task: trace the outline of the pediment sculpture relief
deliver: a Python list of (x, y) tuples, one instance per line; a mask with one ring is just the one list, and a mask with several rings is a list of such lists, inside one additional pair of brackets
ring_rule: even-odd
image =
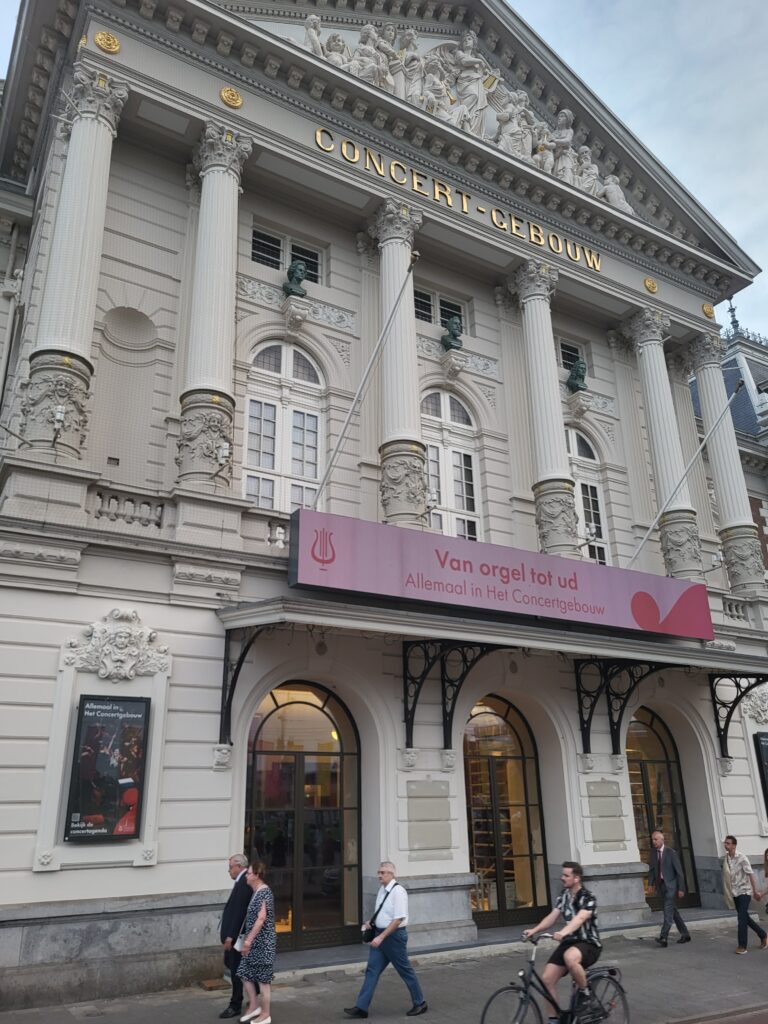
[(445, 42), (421, 53), (417, 31), (411, 27), (398, 34), (394, 23), (378, 28), (370, 23), (363, 26), (356, 45), (351, 46), (340, 32), (333, 32), (324, 39), (320, 16), (310, 13), (305, 22), (304, 48), (336, 67), (494, 146), (506, 153), (626, 213), (634, 213), (615, 174), (601, 178), (589, 146), (573, 147), (573, 113), (567, 109), (559, 110), (554, 127), (538, 117), (530, 108), (528, 95), (523, 89), (511, 90), (498, 68), (492, 68), (479, 52), (477, 36), (470, 30), (465, 31), (458, 42)]

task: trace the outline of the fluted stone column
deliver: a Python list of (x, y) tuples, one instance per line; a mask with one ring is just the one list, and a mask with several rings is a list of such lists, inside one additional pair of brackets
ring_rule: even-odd
[(122, 109), (128, 95), (128, 87), (105, 73), (76, 65), (73, 78), (72, 99), (75, 110), (62, 178), (58, 209), (52, 238), (35, 348), (30, 357), (30, 371), (21, 406), (21, 432), (34, 450), (55, 448), (58, 453), (79, 460), (87, 429), (87, 402), (93, 370), (90, 358), (108, 190), (112, 144)]
[(524, 344), (526, 352), (527, 387), (532, 438), (533, 442), (535, 514), (540, 547), (544, 553), (581, 558), (577, 532), (578, 520), (575, 506), (574, 483), (570, 470), (562, 411), (558, 366), (551, 321), (550, 300), (558, 279), (557, 271), (544, 262), (530, 260), (519, 268), (510, 284), (510, 289), (516, 296), (521, 307)]
[[(723, 548), (723, 554), (732, 591), (738, 594), (764, 588), (764, 567), (757, 527), (753, 520), (732, 418), (729, 411), (722, 419), (707, 443), (707, 452), (720, 512), (719, 534)], [(702, 334), (694, 343), (692, 349), (704, 430), (708, 432), (726, 405), (728, 399), (721, 368), (724, 346), (718, 333)]]
[[(424, 527), (426, 512), (426, 472), (425, 447), (421, 439), (419, 378), (412, 278), (409, 274), (405, 290), (381, 354), (382, 432), (379, 452), (381, 463), (380, 497), (385, 520), (392, 524), (411, 527)], [(380, 255), (380, 321), (383, 326), (388, 320), (411, 263), (413, 239), (422, 222), (422, 214), (401, 203), (387, 198), (380, 208), (370, 230), (378, 240)]]
[[(658, 508), (663, 506), (683, 476), (685, 466), (663, 346), (663, 336), (670, 324), (669, 317), (657, 309), (645, 308), (626, 321), (623, 331), (636, 347), (649, 437)], [(692, 506), (687, 482), (683, 481), (659, 523), (661, 546), (668, 576), (702, 580), (701, 548), (695, 511)]]
[(208, 122), (193, 159), (201, 181), (201, 189), (185, 374), (180, 398), (181, 408), (180, 434), (176, 459), (180, 482), (213, 487), (216, 481), (231, 478), (234, 402), (232, 381), (234, 350), (239, 188), (242, 166), (252, 149), (252, 140), (233, 130)]

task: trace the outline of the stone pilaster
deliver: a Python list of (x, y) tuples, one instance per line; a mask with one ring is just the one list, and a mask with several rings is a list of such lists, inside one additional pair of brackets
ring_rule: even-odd
[[(732, 418), (729, 411), (722, 419), (707, 442), (707, 449), (719, 510), (719, 534), (723, 547), (723, 553), (732, 592), (736, 595), (763, 589), (765, 572), (757, 527), (753, 521)], [(718, 333), (707, 333), (699, 336), (692, 345), (692, 350), (704, 429), (708, 433), (726, 405), (728, 399), (721, 369), (724, 346)]]
[(106, 73), (75, 65), (71, 100), (75, 108), (64, 169), (35, 346), (30, 358), (30, 374), (23, 393), (21, 431), (33, 450), (55, 448), (62, 454), (79, 460), (87, 429), (86, 401), (93, 371), (90, 356), (107, 199), (112, 143), (116, 135), (119, 117), (128, 94), (127, 86)]
[(421, 439), (419, 377), (412, 277), (406, 278), (411, 261), (414, 235), (422, 224), (422, 215), (405, 204), (387, 198), (380, 208), (369, 231), (378, 241), (380, 256), (380, 321), (383, 326), (390, 316), (404, 282), (406, 286), (383, 348), (380, 363), (382, 406), (382, 430), (379, 451), (381, 466), (380, 497), (385, 520), (395, 525), (424, 527), (426, 514), (426, 470), (425, 447)]
[[(662, 339), (670, 324), (669, 316), (648, 306), (624, 323), (622, 330), (635, 346), (638, 360), (649, 438), (658, 506), (663, 506), (682, 479), (685, 467)], [(667, 573), (675, 578), (702, 579), (701, 551), (695, 510), (692, 506), (687, 481), (682, 481), (659, 524), (661, 545)]]
[(242, 167), (253, 147), (250, 139), (227, 127), (208, 122), (194, 156), (194, 166), (201, 180), (200, 206), (198, 218), (195, 261), (190, 309), (186, 367), (181, 396), (181, 426), (176, 459), (179, 481), (214, 488), (218, 482), (231, 480), (232, 440), (234, 406), (232, 371), (234, 352), (238, 200)]
[(550, 300), (558, 279), (557, 271), (545, 262), (530, 260), (520, 267), (509, 284), (510, 290), (516, 297), (521, 308), (524, 345), (525, 349), (530, 428), (533, 442), (535, 514), (540, 547), (544, 553), (580, 558), (574, 490), (565, 438), (557, 360), (551, 320)]

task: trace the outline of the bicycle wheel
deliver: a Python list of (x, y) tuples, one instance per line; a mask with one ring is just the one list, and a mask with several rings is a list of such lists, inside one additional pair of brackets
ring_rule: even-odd
[(604, 975), (590, 980), (590, 985), (595, 1002), (598, 1003), (604, 1015), (603, 1020), (610, 1020), (611, 1024), (629, 1024), (629, 1010), (626, 995), (621, 985), (612, 977)]
[(542, 1024), (542, 1016), (539, 1008), (532, 998), (526, 998), (523, 989), (517, 985), (509, 985), (494, 993), (487, 1002), (483, 1010), (480, 1024), (537, 1024)]

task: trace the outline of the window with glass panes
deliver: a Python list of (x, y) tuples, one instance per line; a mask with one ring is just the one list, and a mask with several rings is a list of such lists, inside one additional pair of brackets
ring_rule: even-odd
[(463, 304), (454, 299), (414, 288), (414, 309), (416, 319), (429, 323), (435, 323), (444, 328), (450, 318), (457, 317), (462, 321), (462, 325), (466, 326), (465, 308)]
[(566, 432), (566, 443), (571, 459), (571, 467), (576, 483), (575, 497), (576, 509), (579, 520), (579, 531), (584, 542), (582, 549), (585, 557), (601, 565), (610, 564), (606, 523), (599, 480), (599, 463), (593, 447), (584, 435), (570, 427)]
[(435, 390), (424, 397), (421, 404), (423, 434), (426, 445), (428, 499), (431, 527), (443, 533), (474, 541), (479, 540), (480, 524), (480, 510), (477, 496), (475, 431), (471, 415), (464, 405), (452, 395)]
[(576, 362), (580, 359), (584, 359), (583, 349), (579, 346), (569, 342), (563, 341), (558, 342), (559, 360), (562, 367), (570, 372)]
[(306, 267), (306, 280), (315, 283), (320, 282), (322, 269), (321, 252), (305, 244), (283, 236), (276, 235), (254, 228), (252, 234), (252, 244), (251, 257), (254, 262), (276, 269), (286, 270), (294, 260), (302, 260)]
[(244, 471), (244, 495), (260, 508), (291, 512), (297, 508), (313, 505), (320, 473), (321, 443), (321, 377), (311, 359), (293, 344), (279, 342), (265, 345), (254, 355), (253, 370), (258, 374), (260, 398), (248, 398), (247, 415), (248, 424)]

